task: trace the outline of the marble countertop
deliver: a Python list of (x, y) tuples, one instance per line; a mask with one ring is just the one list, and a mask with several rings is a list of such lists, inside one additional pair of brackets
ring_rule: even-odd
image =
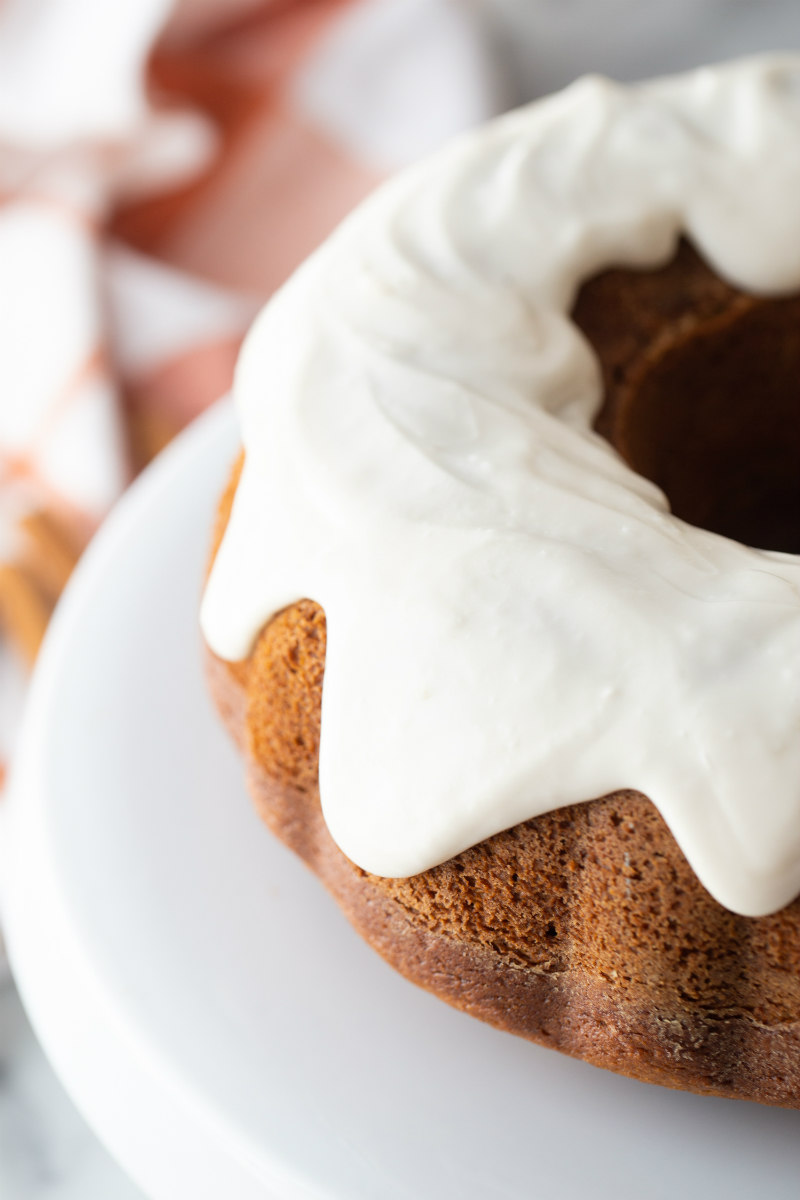
[(49, 1066), (28, 1023), (12, 983), (6, 976), (0, 984), (0, 1196), (5, 1200), (144, 1200), (143, 1194), (127, 1178), (106, 1153), (73, 1106)]

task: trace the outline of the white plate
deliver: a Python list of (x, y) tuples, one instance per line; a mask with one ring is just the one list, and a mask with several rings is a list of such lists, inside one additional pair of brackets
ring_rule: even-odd
[(269, 1196), (364, 1200), (492, 1200), (497, 1197), (700, 1198), (797, 1197), (800, 1184), (800, 1114), (674, 1093), (616, 1077), (502, 1034), (450, 1009), (397, 976), (355, 935), (316, 880), (261, 827), (244, 792), (241, 763), (218, 724), (204, 691), (196, 613), (212, 509), (237, 444), (231, 412), (222, 406), (187, 433), (130, 492), (87, 554), (55, 621), (38, 674), (4, 831), (7, 847), (5, 913), (13, 966), (35, 1026), (69, 1090), (99, 1134), (144, 1189), (164, 1200), (247, 1200)]

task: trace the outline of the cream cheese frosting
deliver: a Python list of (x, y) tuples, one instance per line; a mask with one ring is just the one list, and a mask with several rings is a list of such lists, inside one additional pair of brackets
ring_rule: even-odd
[(703, 884), (724, 906), (754, 917), (778, 909), (800, 893), (800, 558), (747, 547), (674, 518), (659, 488), (636, 475), (590, 426), (601, 400), (599, 366), (568, 314), (582, 282), (605, 266), (657, 267), (667, 262), (684, 232), (721, 276), (747, 291), (778, 294), (800, 289), (800, 55), (751, 59), (629, 88), (593, 77), (472, 133), (382, 187), (318, 250), (264, 309), (243, 346), (235, 387), (246, 457), (230, 520), (203, 597), (202, 626), (210, 648), (226, 660), (242, 659), (271, 615), (303, 597), (324, 606), (328, 630), (320, 753), (320, 797), (331, 834), (352, 861), (378, 875), (413, 875), (522, 820), (622, 788), (639, 789), (655, 803)]

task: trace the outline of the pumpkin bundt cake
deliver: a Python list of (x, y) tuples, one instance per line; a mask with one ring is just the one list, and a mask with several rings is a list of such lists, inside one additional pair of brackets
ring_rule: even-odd
[(630, 1076), (684, 1089), (800, 1108), (800, 545), (800, 58), (770, 56), (625, 89), (595, 78), (474, 132), (388, 184), (364, 204), (268, 305), (244, 347), (236, 384), (245, 448), (220, 505), (202, 617), (213, 696), (247, 763), (249, 786), (265, 823), (312, 867), (365, 939), (408, 978), (493, 1025)]

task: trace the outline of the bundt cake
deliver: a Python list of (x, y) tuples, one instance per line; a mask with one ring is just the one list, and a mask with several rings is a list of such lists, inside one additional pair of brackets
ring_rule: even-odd
[(469, 136), (377, 192), (272, 301), (248, 338), (236, 383), (245, 449), (221, 501), (202, 615), (213, 698), (247, 762), (248, 783), (265, 823), (310, 865), (366, 940), (408, 978), (496, 1026), (633, 1077), (690, 1090), (800, 1108), (800, 672), (800, 417), (800, 58), (753, 59), (629, 89), (592, 79)]

